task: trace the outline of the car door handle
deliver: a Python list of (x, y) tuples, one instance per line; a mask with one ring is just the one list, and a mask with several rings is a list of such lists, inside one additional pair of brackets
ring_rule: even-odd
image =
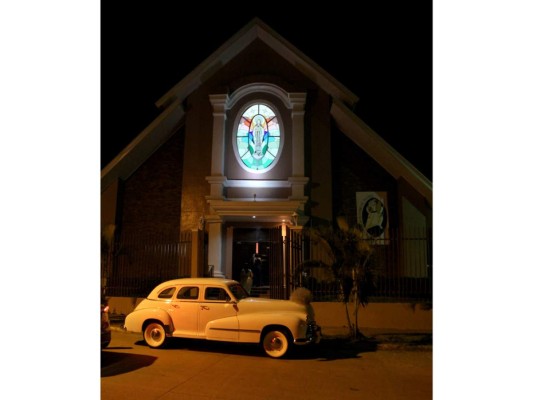
[(209, 307), (207, 306), (200, 306), (201, 310), (209, 310)]

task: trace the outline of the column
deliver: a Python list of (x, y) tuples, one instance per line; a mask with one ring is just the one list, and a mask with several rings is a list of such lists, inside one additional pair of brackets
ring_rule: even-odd
[(209, 238), (208, 236), (208, 265), (213, 265), (213, 277), (225, 277), (222, 268), (223, 255), (222, 250), (223, 237), (222, 232), (222, 222), (219, 218), (218, 220), (212, 220), (207, 222)]
[(226, 116), (226, 109), (228, 98), (228, 94), (217, 94), (215, 95), (210, 95), (209, 98), (213, 108), (213, 123), (212, 146), (211, 169), (211, 176), (206, 177), (211, 186), (210, 191), (210, 198), (223, 198), (223, 191), (225, 178), (224, 173), (225, 130)]
[(305, 172), (304, 168), (305, 166), (304, 132), (304, 124), (306, 93), (289, 93), (289, 100), (292, 106), (292, 176), (288, 180), (291, 184), (291, 194), (290, 199), (297, 199), (306, 200), (304, 193), (304, 186), (308, 183), (308, 178), (304, 176)]
[(304, 177), (304, 121), (305, 111), (306, 93), (289, 93), (289, 100), (292, 105), (292, 158), (293, 162), (292, 167), (292, 173), (293, 177)]

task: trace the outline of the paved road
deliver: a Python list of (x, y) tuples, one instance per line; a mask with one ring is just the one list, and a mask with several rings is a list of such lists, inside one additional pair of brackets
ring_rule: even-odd
[(101, 400), (128, 399), (189, 400), (218, 399), (222, 400), (287, 399), (295, 400), (302, 399), (414, 400), (428, 400), (432, 398), (432, 351), (378, 350), (375, 345), (363, 344), (351, 344), (335, 340), (325, 340), (315, 349), (300, 348), (288, 359), (270, 359), (257, 346), (181, 339), (173, 340), (168, 348), (155, 350), (146, 346), (141, 335), (114, 331), (110, 347), (101, 353)]

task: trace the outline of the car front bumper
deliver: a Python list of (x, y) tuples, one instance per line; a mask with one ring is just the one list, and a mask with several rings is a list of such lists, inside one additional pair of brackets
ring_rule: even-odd
[(305, 338), (301, 338), (297, 339), (294, 340), (294, 344), (298, 345), (317, 344), (320, 342), (322, 336), (321, 333), (321, 327), (319, 326), (315, 323), (307, 324), (307, 328)]

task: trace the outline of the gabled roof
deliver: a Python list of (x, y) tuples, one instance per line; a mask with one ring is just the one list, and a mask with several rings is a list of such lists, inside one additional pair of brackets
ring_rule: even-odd
[(350, 111), (358, 100), (358, 97), (294, 46), (258, 18), (255, 18), (226, 42), (158, 100), (155, 104), (164, 111), (145, 129), (114, 159), (101, 171), (101, 191), (117, 178), (126, 179), (162, 144), (175, 132), (176, 126), (182, 123), (184, 114), (181, 104), (190, 94), (257, 39), (263, 42), (333, 98), (331, 113), (340, 128), (345, 134), (396, 178), (403, 177), (432, 204), (432, 194), (431, 182), (372, 130)]
[(334, 98), (336, 98), (353, 106), (358, 101), (358, 97), (289, 42), (258, 18), (255, 18), (233, 36), (224, 44), (156, 102), (157, 107), (165, 107), (177, 100), (181, 102), (196, 89), (253, 42), (256, 38), (261, 40), (292, 65)]

